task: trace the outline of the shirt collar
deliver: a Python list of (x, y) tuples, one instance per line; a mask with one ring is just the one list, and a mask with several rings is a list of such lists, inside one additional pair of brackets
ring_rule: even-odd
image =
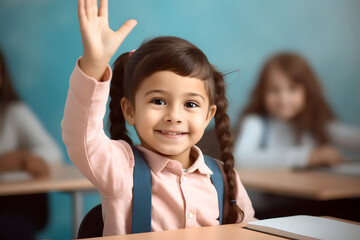
[(193, 165), (188, 169), (186, 173), (183, 173), (181, 163), (175, 160), (170, 159), (163, 156), (145, 148), (141, 145), (137, 145), (136, 148), (142, 152), (149, 165), (150, 168), (156, 175), (164, 169), (166, 169), (179, 175), (184, 174), (188, 174), (196, 171), (197, 169), (199, 173), (206, 175), (206, 174), (210, 175), (214, 173), (208, 168), (208, 167), (205, 163), (203, 155), (201, 151), (197, 146), (193, 146), (192, 149), (193, 154), (197, 157)]

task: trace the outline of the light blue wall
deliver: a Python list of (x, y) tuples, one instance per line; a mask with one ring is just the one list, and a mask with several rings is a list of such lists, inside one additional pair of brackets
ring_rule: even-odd
[[(128, 18), (138, 19), (138, 25), (116, 54), (136, 48), (144, 39), (161, 35), (176, 35), (191, 41), (201, 48), (208, 56), (211, 62), (225, 72), (240, 70), (228, 76), (228, 95), (230, 102), (230, 117), (234, 120), (243, 107), (257, 75), (257, 71), (266, 57), (273, 53), (283, 50), (294, 50), (303, 54), (313, 65), (322, 82), (329, 101), (340, 118), (346, 122), (360, 126), (360, 27), (360, 0), (306, 0), (300, 1), (278, 0), (269, 1), (265, 0), (245, 1), (241, 0), (184, 0), (180, 1), (170, 0), (136, 0), (128, 1), (110, 0), (110, 25), (116, 29)], [(65, 148), (61, 142), (61, 134), (60, 123), (68, 87), (68, 79), (76, 60), (82, 53), (81, 42), (77, 18), (77, 0), (0, 0), (0, 47), (4, 51), (16, 88), (23, 99), (28, 103), (62, 147), (65, 154)], [(51, 198), (52, 214), (48, 227), (39, 235), (43, 238), (62, 239), (71, 238), (70, 197), (63, 193), (52, 193)], [(86, 210), (99, 201), (97, 194), (86, 196)]]

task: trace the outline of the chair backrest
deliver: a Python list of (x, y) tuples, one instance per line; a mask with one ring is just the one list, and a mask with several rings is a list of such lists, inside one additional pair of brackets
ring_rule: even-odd
[(104, 225), (102, 215), (102, 210), (101, 203), (90, 210), (83, 219), (80, 225), (77, 238), (79, 239), (84, 238), (98, 237), (102, 237)]

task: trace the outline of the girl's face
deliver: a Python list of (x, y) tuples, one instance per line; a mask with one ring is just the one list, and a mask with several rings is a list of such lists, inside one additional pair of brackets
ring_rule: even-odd
[(274, 117), (284, 121), (289, 121), (296, 117), (304, 109), (305, 103), (305, 90), (303, 86), (293, 81), (280, 71), (274, 68), (269, 74), (266, 85), (265, 94), (265, 106), (269, 114)]
[(122, 101), (122, 106), (125, 117), (129, 124), (135, 126), (142, 145), (147, 148), (162, 155), (182, 162), (189, 161), (190, 150), (201, 138), (206, 127), (216, 112), (216, 105), (209, 106), (209, 99), (204, 81), (196, 78), (186, 77), (181, 76), (169, 71), (160, 71), (153, 74), (142, 82), (135, 94), (135, 110), (131, 105), (126, 103), (127, 100)]

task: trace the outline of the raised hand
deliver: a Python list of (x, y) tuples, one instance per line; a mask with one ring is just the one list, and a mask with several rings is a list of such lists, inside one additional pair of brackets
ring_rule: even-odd
[(101, 80), (107, 65), (110, 60), (123, 41), (135, 26), (138, 23), (132, 19), (127, 21), (116, 31), (114, 31), (109, 28), (108, 17), (108, 0), (100, 0), (99, 9), (97, 5), (97, 0), (78, 0), (78, 14), (83, 47), (83, 56), (80, 62), (81, 69), (88, 75), (100, 81)]

